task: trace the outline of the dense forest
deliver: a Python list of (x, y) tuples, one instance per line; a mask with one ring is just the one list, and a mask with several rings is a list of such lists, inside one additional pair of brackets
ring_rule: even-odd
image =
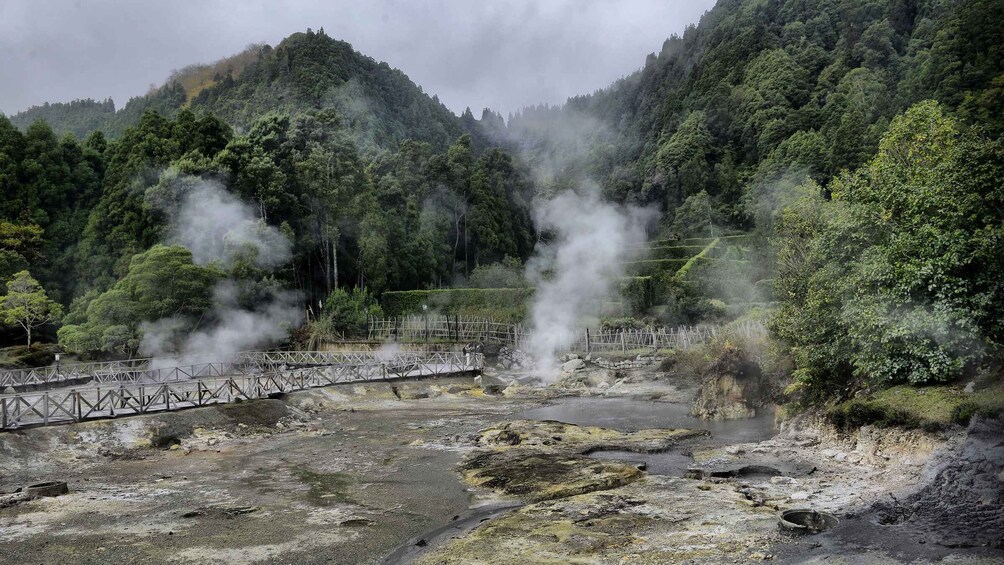
[[(813, 395), (845, 390), (854, 381), (923, 383), (956, 379), (999, 357), (1004, 331), (1004, 147), (1004, 4), (993, 0), (722, 0), (694, 26), (668, 40), (638, 71), (597, 93), (575, 97), (562, 106), (526, 108), (506, 120), (492, 111), (456, 116), (399, 72), (318, 31), (294, 34), (275, 47), (255, 46), (235, 58), (179, 71), (167, 84), (116, 111), (110, 101), (44, 105), (0, 121), (0, 281), (27, 270), (66, 314), (57, 339), (68, 349), (90, 354), (134, 354), (150, 324), (172, 315), (197, 326), (217, 314), (219, 280), (235, 281), (242, 302), (278, 289), (294, 290), (310, 314), (376, 312), (383, 292), (470, 285), (523, 286), (518, 271), (542, 237), (533, 227), (532, 200), (593, 180), (612, 201), (655, 206), (664, 213), (657, 241), (747, 233), (754, 249), (730, 263), (730, 275), (750, 283), (767, 281), (771, 330), (791, 354), (797, 384)], [(289, 240), (288, 261), (268, 262), (245, 254), (234, 260), (203, 261), (175, 238), (179, 201), (214, 185), (252, 209), (260, 233)], [(671, 321), (721, 320), (722, 311), (697, 306), (701, 277), (687, 283), (673, 273), (657, 279), (655, 305), (679, 304)], [(704, 280), (727, 277), (710, 262)], [(47, 320), (41, 331), (52, 341), (56, 327)]]

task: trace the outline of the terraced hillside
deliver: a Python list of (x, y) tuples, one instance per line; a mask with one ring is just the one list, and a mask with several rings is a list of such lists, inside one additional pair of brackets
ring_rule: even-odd
[[(658, 310), (672, 299), (672, 288), (687, 283), (698, 289), (709, 287), (712, 292), (709, 296), (723, 303), (729, 312), (744, 310), (748, 304), (763, 301), (744, 293), (729, 293), (725, 287), (736, 279), (749, 278), (747, 272), (754, 266), (752, 237), (746, 233), (712, 238), (696, 238), (673, 240), (653, 240), (643, 248), (633, 250), (632, 254), (643, 258), (624, 263), (624, 276), (619, 279), (618, 298), (604, 303), (600, 309), (603, 317), (644, 316)], [(381, 303), (385, 314), (393, 317), (420, 314), (429, 310), (442, 314), (482, 317), (512, 322), (523, 321), (533, 293), (533, 288), (458, 288), (391, 292), (384, 293)], [(736, 287), (749, 286), (744, 282)], [(762, 290), (769, 290), (767, 283)]]

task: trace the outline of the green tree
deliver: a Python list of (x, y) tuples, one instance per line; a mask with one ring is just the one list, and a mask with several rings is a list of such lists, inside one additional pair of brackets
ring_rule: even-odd
[(43, 231), (39, 226), (31, 224), (22, 225), (0, 220), (0, 279), (5, 280), (16, 272), (27, 269), (31, 265), (40, 259), (42, 255), (41, 250), (43, 243)]
[(866, 166), (831, 183), (833, 202), (821, 200), (810, 187), (800, 203), (782, 212), (778, 294), (783, 304), (773, 326), (780, 336), (794, 347), (801, 380), (817, 389), (843, 386), (850, 375), (874, 383), (931, 383), (958, 378), (1004, 341), (1004, 187), (1004, 149), (1001, 139), (990, 139), (973, 130), (965, 130), (933, 100), (917, 104), (895, 119), (880, 144), (880, 151)]
[(49, 298), (40, 284), (26, 270), (16, 273), (7, 283), (7, 294), (0, 298), (0, 316), (5, 324), (12, 326), (19, 326), (25, 331), (28, 347), (32, 342), (32, 330), (53, 322), (58, 321), (62, 313), (62, 306)]
[(59, 343), (67, 349), (83, 353), (97, 351), (131, 353), (137, 348), (142, 338), (141, 323), (170, 318), (194, 326), (196, 320), (212, 307), (212, 289), (221, 274), (217, 269), (195, 265), (190, 251), (184, 247), (156, 245), (147, 251), (136, 255), (130, 261), (127, 274), (108, 290), (90, 300), (76, 301), (68, 317), (77, 323), (64, 325), (59, 331)]
[(366, 289), (354, 288), (349, 291), (342, 289), (337, 289), (331, 293), (325, 301), (322, 316), (326, 318), (331, 329), (342, 337), (357, 336), (366, 332), (367, 317), (378, 318), (382, 316), (382, 310), (374, 297)]

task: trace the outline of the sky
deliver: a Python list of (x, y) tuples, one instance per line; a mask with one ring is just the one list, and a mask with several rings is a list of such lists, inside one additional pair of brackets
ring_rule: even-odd
[(250, 43), (276, 44), (293, 32), (323, 28), (329, 36), (347, 41), (358, 51), (398, 68), (457, 114), (470, 106), (478, 116), (484, 106), (507, 114), (530, 104), (562, 102), (573, 95), (590, 93), (643, 66), (646, 54), (659, 51), (664, 40), (694, 23), (714, 4), (714, 0), (311, 0), (281, 2), (265, 0), (140, 1), (133, 0), (0, 0), (0, 113), (12, 114), (43, 102), (64, 102), (79, 98), (114, 99), (118, 109), (129, 99), (163, 83), (172, 71), (196, 63), (208, 63), (243, 50)]

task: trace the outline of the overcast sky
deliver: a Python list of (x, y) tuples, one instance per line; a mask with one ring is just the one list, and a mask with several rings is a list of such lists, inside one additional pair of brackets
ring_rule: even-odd
[(283, 2), (264, 0), (145, 1), (109, 0), (0, 0), (0, 112), (11, 114), (36, 104), (82, 98), (114, 98), (117, 107), (165, 80), (172, 71), (194, 63), (210, 62), (240, 51), (249, 44), (263, 42), (274, 45), (293, 32), (323, 27), (328, 35), (351, 42), (355, 49), (401, 70), (457, 113), (469, 105), (478, 116), (483, 106), (507, 113), (533, 103), (561, 103), (569, 96), (591, 92), (643, 66), (646, 54), (660, 50), (663, 40), (694, 22), (715, 3), (711, 0), (340, 0)]

